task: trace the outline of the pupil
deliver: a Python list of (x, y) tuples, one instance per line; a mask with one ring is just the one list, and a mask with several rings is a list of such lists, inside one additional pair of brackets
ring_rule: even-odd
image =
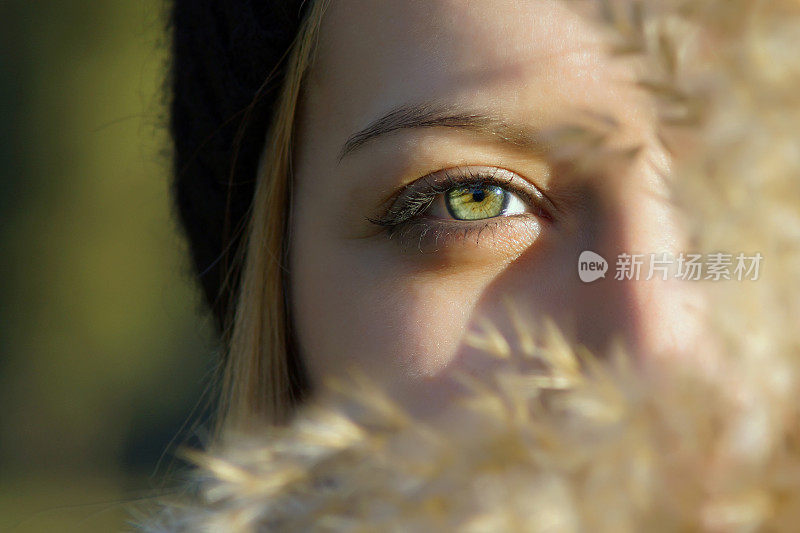
[(482, 189), (473, 189), (472, 193), (472, 197), (473, 201), (480, 203), (481, 202), (485, 199), (485, 191)]

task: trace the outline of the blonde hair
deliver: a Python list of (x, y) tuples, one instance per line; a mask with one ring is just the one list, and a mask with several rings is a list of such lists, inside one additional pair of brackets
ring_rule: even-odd
[(328, 0), (308, 0), (312, 2), (289, 51), (284, 82), (276, 104), (271, 126), (261, 158), (247, 232), (241, 250), (244, 260), (237, 303), (230, 335), (229, 350), (222, 369), (220, 399), (217, 424), (218, 432), (229, 428), (244, 429), (257, 420), (278, 423), (286, 421), (298, 399), (293, 386), (289, 357), (289, 321), (284, 282), (284, 242), (289, 213), (292, 149), (296, 117), (303, 80), (312, 60), (323, 13)]

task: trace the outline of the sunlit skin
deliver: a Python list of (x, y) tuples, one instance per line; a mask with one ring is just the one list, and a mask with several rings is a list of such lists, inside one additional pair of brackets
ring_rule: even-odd
[[(573, 339), (602, 354), (616, 338), (645, 359), (685, 353), (695, 337), (695, 321), (683, 282), (613, 280), (614, 261), (619, 253), (677, 252), (684, 246), (679, 215), (669, 203), (664, 178), (668, 162), (653, 133), (654, 111), (646, 95), (633, 84), (633, 65), (607, 53), (596, 30), (570, 9), (549, 1), (333, 0), (322, 26), (318, 55), (306, 83), (298, 124), (290, 240), (290, 282), (292, 313), (301, 354), (314, 384), (355, 365), (381, 381), (390, 390), (407, 392), (419, 406), (443, 401), (451, 368), (478, 371), (473, 350), (464, 342), (466, 331), (476, 330), (482, 317), (492, 320), (505, 334), (513, 333), (503, 299), (509, 295), (537, 322), (549, 315)], [(449, 182), (499, 171), (504, 191), (513, 193), (511, 215), (479, 220), (454, 220), (443, 193), (423, 212), (395, 227), (388, 226), (401, 207), (393, 205), (410, 183), (420, 189), (447, 174)], [(606, 160), (591, 172), (570, 172), (537, 142), (537, 135), (568, 124), (585, 124), (588, 114), (613, 118), (620, 125), (607, 144), (618, 149), (641, 148), (633, 157)], [(491, 117), (478, 127), (404, 127), (347, 145), (352, 136), (394, 110), (409, 106)], [(582, 283), (577, 274), (577, 257), (588, 248), (610, 260), (610, 275), (593, 283)], [(499, 207), (489, 202), (483, 212), (494, 215)], [(498, 191), (485, 188), (476, 198), (494, 194)], [(541, 196), (533, 206), (525, 193)]]

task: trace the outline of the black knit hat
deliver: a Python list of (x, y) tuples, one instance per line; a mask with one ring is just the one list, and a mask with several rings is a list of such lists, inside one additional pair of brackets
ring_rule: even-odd
[(307, 3), (303, 0), (173, 0), (171, 13), (172, 41), (170, 129), (174, 147), (174, 169), (173, 194), (177, 212), (189, 242), (194, 267), (218, 327), (222, 331), (235, 304), (241, 260), (238, 253), (253, 195), (259, 157), (270, 122), (278, 88), (282, 85), (284, 59), (297, 31)]

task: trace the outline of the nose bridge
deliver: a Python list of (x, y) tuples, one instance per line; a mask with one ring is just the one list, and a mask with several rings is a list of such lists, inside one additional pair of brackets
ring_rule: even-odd
[(617, 338), (630, 349), (644, 356), (674, 349), (686, 339), (685, 289), (672, 278), (667, 263), (652, 263), (651, 258), (660, 259), (662, 253), (675, 254), (681, 239), (675, 219), (675, 213), (669, 202), (659, 195), (628, 187), (605, 192), (594, 215), (585, 245), (608, 261), (608, 270), (604, 278), (588, 282), (578, 281), (576, 302), (582, 302), (576, 311), (576, 333), (579, 341), (593, 349), (603, 351)]
[(577, 259), (586, 250), (596, 253), (607, 262), (607, 270), (604, 276), (593, 280), (591, 276), (585, 279), (576, 275), (576, 291), (575, 328), (576, 340), (596, 351), (604, 351), (615, 337), (620, 336), (631, 348), (638, 347), (641, 313), (641, 293), (636, 289), (634, 281), (626, 278), (616, 279), (618, 258), (625, 257), (621, 254), (628, 253), (634, 243), (628, 231), (629, 220), (626, 215), (614, 206), (614, 201), (606, 201), (593, 215), (583, 243), (585, 249), (578, 250)]

